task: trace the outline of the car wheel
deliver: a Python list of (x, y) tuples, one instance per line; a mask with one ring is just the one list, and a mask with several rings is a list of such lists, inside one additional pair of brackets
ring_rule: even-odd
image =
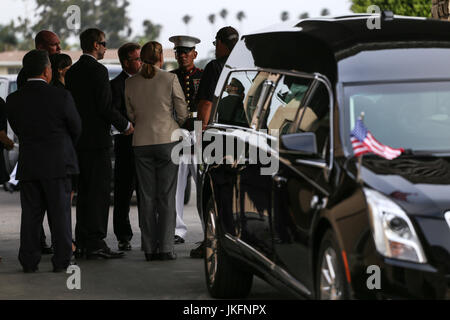
[(208, 290), (211, 296), (215, 298), (245, 298), (250, 292), (253, 280), (253, 274), (240, 269), (222, 247), (220, 239), (218, 235), (218, 227), (216, 224), (214, 205), (212, 200), (210, 200), (207, 207), (206, 216), (205, 249), (205, 256), (204, 260), (205, 266), (205, 274)]
[(344, 300), (350, 298), (349, 289), (345, 273), (344, 266), (341, 255), (341, 251), (338, 246), (337, 241), (332, 230), (328, 230), (324, 236), (321, 243), (317, 262), (316, 279), (316, 290), (318, 299), (323, 300)]

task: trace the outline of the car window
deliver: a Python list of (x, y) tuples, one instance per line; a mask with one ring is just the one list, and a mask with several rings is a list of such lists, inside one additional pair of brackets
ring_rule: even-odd
[(311, 82), (310, 79), (288, 76), (282, 76), (278, 82), (273, 95), (272, 95), (266, 115), (263, 119), (260, 128), (263, 129), (268, 129), (269, 134), (276, 136), (280, 133), (285, 133), (294, 119), (300, 106), (302, 100)]
[[(294, 121), (290, 121), (280, 132), (280, 135), (290, 132), (294, 132), (298, 133), (305, 132), (311, 132), (316, 135), (317, 149), (322, 158), (324, 159), (328, 158), (329, 153), (330, 133), (330, 99), (327, 88), (323, 83), (319, 83), (307, 105), (300, 107), (299, 111)], [(291, 128), (295, 123), (298, 118), (300, 120), (297, 128), (291, 130)]]
[(249, 128), (258, 98), (258, 86), (264, 77), (255, 71), (241, 71), (231, 73), (228, 79), (222, 94), (218, 102), (216, 117), (218, 123), (232, 125), (236, 125)]
[(16, 81), (13, 81), (9, 82), (9, 84), (8, 95), (16, 91), (17, 89), (17, 83)]
[(450, 148), (450, 87), (448, 81), (427, 82), (395, 83), (380, 83), (345, 87), (346, 115), (345, 135), (349, 136), (359, 116), (364, 112), (364, 125), (380, 143), (396, 148), (410, 149), (414, 151), (448, 152)]
[(0, 97), (6, 100), (6, 96), (8, 95), (8, 81), (5, 79), (0, 79)]

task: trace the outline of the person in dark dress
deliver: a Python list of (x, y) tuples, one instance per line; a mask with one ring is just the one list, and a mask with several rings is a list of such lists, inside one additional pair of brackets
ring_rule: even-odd
[(60, 88), (65, 89), (65, 75), (68, 70), (72, 64), (72, 60), (70, 56), (66, 54), (55, 54), (50, 56), (50, 60), (52, 69), (52, 78), (51, 85)]

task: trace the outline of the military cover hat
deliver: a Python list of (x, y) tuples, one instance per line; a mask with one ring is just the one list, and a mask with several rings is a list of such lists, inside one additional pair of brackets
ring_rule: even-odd
[(199, 39), (195, 37), (183, 35), (177, 35), (169, 38), (169, 41), (173, 43), (174, 43), (174, 48), (176, 49), (177, 47), (192, 48), (196, 46), (196, 44), (200, 43), (201, 42), (200, 39)]

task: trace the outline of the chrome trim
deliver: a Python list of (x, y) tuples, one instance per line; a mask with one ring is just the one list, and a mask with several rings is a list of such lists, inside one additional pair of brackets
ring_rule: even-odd
[(450, 229), (450, 211), (447, 211), (445, 214), (445, 218), (447, 222), (447, 223), (449, 226)]
[(248, 252), (253, 255), (258, 259), (265, 265), (271, 269), (285, 285), (292, 285), (298, 290), (302, 292), (306, 295), (311, 296), (311, 292), (301, 283), (296, 279), (290, 275), (287, 271), (282, 268), (278, 266), (272, 261), (263, 255), (258, 251), (248, 244), (237, 238), (229, 234), (225, 234), (225, 237), (233, 242), (237, 245), (243, 250)]
[(323, 188), (317, 183), (313, 180), (308, 177), (299, 170), (288, 160), (284, 158), (280, 157), (279, 156), (279, 161), (287, 166), (297, 174), (301, 176), (304, 180), (312, 185), (318, 190), (328, 197), (329, 196), (329, 192), (325, 189)]
[(313, 161), (311, 160), (296, 159), (295, 162), (299, 164), (303, 164), (305, 165), (317, 167), (323, 169), (327, 168), (327, 166), (326, 162)]

